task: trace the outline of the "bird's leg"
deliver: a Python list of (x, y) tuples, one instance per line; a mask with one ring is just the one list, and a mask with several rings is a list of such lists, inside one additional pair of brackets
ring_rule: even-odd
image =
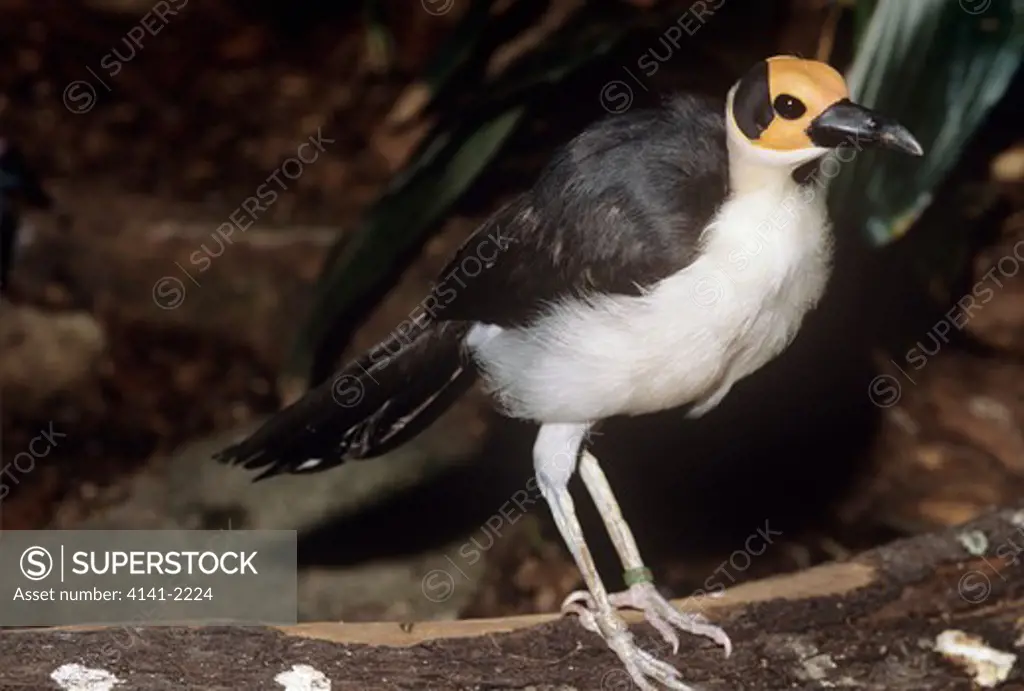
[(656, 681), (669, 688), (678, 691), (692, 691), (691, 687), (682, 683), (677, 670), (637, 646), (624, 621), (616, 610), (601, 580), (583, 535), (568, 488), (568, 483), (577, 463), (578, 455), (589, 426), (572, 424), (546, 424), (541, 427), (534, 449), (534, 459), (538, 485), (542, 495), (548, 503), (558, 530), (573, 556), (588, 589), (587, 596), (590, 608), (569, 607), (569, 611), (577, 612), (584, 627), (600, 635), (617, 655), (638, 687), (645, 691), (657, 691), (650, 681)]
[[(604, 522), (623, 565), (627, 590), (610, 595), (610, 601), (617, 607), (627, 607), (643, 611), (646, 619), (672, 647), (674, 653), (678, 650), (679, 640), (673, 628), (710, 638), (724, 647), (727, 655), (731, 653), (731, 642), (724, 630), (712, 624), (701, 614), (688, 614), (680, 612), (655, 588), (650, 570), (645, 567), (635, 540), (623, 516), (605, 475), (593, 454), (584, 449), (580, 461), (580, 475)], [(585, 594), (573, 594), (566, 600), (568, 604), (581, 600), (590, 604)]]

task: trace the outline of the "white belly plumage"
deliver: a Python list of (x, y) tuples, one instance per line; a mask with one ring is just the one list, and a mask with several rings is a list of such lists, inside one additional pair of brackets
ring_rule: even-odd
[(466, 341), (481, 369), (486, 385), (508, 415), (543, 422), (589, 422), (617, 415), (643, 414), (694, 402), (693, 415), (700, 415), (718, 404), (735, 382), (758, 369), (790, 344), (806, 312), (819, 301), (830, 271), (831, 237), (821, 195), (807, 195), (794, 185), (782, 189), (766, 190), (726, 202), (704, 232), (701, 254), (691, 265), (661, 281), (641, 296), (603, 295), (556, 304), (526, 328), (506, 329), (480, 324), (472, 330)]

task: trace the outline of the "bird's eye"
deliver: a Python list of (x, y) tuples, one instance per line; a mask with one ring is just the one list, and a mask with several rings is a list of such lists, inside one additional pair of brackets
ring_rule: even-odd
[(786, 94), (782, 94), (775, 99), (773, 105), (775, 111), (784, 118), (790, 120), (795, 120), (804, 115), (807, 109), (803, 102), (793, 96)]

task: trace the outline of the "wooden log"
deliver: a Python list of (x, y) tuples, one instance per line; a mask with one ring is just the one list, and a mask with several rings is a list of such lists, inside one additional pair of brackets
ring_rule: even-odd
[[(1024, 656), (1024, 545), (1024, 509), (1004, 509), (953, 530), (906, 539), (864, 553), (852, 560), (739, 586), (719, 598), (677, 601), (682, 609), (703, 612), (730, 631), (736, 650), (728, 660), (708, 641), (688, 636), (675, 656), (644, 622), (633, 628), (642, 644), (683, 669), (687, 681), (707, 691), (836, 688), (921, 691), (977, 688), (972, 671), (934, 650), (936, 638), (949, 629), (964, 630), (998, 651)], [(283, 627), (125, 627), (10, 630), (0, 635), (0, 690), (58, 688), (50, 675), (61, 665), (74, 664), (107, 671), (123, 682), (113, 689), (176, 690), (349, 689), (577, 689), (611, 691), (633, 688), (611, 652), (572, 618), (541, 615), (499, 619), (409, 623), (317, 623)], [(1000, 689), (1024, 689), (1024, 660), (1010, 665)], [(321, 673), (331, 686), (312, 682)], [(309, 665), (288, 676), (294, 665)]]

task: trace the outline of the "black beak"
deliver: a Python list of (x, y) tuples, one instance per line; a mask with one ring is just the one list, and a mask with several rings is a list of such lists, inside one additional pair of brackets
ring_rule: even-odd
[(856, 146), (863, 145), (890, 149), (917, 156), (922, 155), (923, 149), (911, 133), (904, 127), (894, 120), (856, 104), (846, 98), (833, 104), (813, 120), (807, 130), (807, 134), (815, 145), (824, 148), (836, 148), (848, 142)]

